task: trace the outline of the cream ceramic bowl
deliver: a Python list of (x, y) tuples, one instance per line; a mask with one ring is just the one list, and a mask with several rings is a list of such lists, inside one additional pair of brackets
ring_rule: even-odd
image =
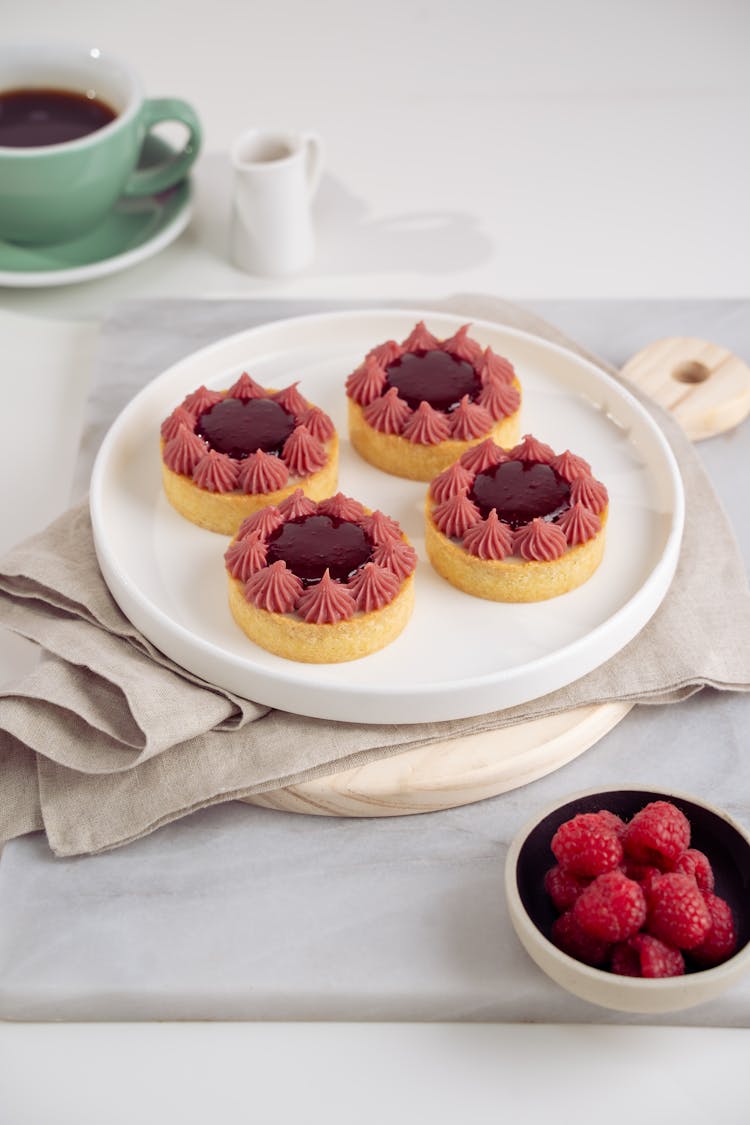
[[(548, 807), (522, 828), (510, 846), (505, 869), (505, 889), (512, 924), (521, 943), (538, 966), (560, 986), (579, 997), (605, 1008), (638, 1013), (661, 1014), (681, 1010), (709, 1001), (731, 987), (750, 967), (750, 832), (719, 809), (696, 798), (679, 793), (655, 791), (635, 786), (626, 789), (590, 790), (575, 795), (563, 803)], [(707, 854), (717, 879), (715, 893), (724, 898), (732, 908), (738, 932), (738, 947), (733, 957), (717, 967), (686, 972), (685, 976), (661, 979), (645, 979), (621, 976), (581, 963), (557, 948), (549, 938), (556, 912), (543, 887), (544, 872), (556, 863), (550, 845), (554, 833), (564, 821), (579, 813), (608, 809), (628, 821), (644, 805), (657, 800), (671, 801), (684, 812), (691, 824), (691, 845)]]

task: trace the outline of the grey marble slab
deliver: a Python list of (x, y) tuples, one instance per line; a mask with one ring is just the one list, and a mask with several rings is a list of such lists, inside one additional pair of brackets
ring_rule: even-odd
[[(472, 806), (414, 817), (367, 820), (315, 818), (228, 804), (195, 814), (123, 849), (92, 858), (55, 860), (39, 835), (8, 844), (0, 861), (0, 1017), (11, 1019), (115, 1020), (204, 1019), (425, 1020), (636, 1023), (750, 1027), (750, 980), (710, 1004), (668, 1017), (628, 1016), (596, 1008), (561, 991), (531, 963), (511, 932), (502, 893), (503, 864), (512, 835), (537, 809), (582, 788), (634, 782), (701, 794), (750, 827), (750, 768), (747, 743), (750, 697), (706, 691), (675, 707), (637, 707), (618, 727), (577, 760), (535, 783)], [(593, 350), (619, 364), (653, 338), (677, 334), (702, 335), (750, 356), (750, 302), (543, 302), (533, 308)], [(700, 454), (750, 561), (746, 467), (750, 464), (750, 424), (700, 445)], [(126, 390), (116, 370), (93, 392), (88, 449)], [(280, 310), (253, 306), (260, 319)], [(181, 351), (201, 344), (196, 331)], [(282, 314), (310, 310), (294, 305)], [(106, 330), (117, 335), (117, 318)]]

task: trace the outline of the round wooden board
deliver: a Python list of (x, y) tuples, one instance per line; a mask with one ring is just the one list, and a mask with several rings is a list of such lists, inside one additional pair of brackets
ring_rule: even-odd
[[(521, 786), (560, 768), (595, 744), (630, 712), (631, 703), (612, 702), (573, 710), (503, 728), (423, 746), (299, 784), (246, 798), (246, 803), (279, 810), (318, 815), (365, 817), (404, 815), (436, 811), (472, 803)], [(675, 416), (693, 441), (711, 437), (739, 424), (750, 412), (750, 368), (733, 354), (715, 344), (695, 338), (667, 338), (647, 346), (623, 366), (622, 374)]]
[(245, 799), (250, 803), (281, 810), (320, 815), (372, 817), (421, 813), (466, 805), (526, 784), (566, 764), (600, 739), (628, 713), (632, 704), (618, 702), (576, 709), (508, 727), (423, 746), (330, 775)]

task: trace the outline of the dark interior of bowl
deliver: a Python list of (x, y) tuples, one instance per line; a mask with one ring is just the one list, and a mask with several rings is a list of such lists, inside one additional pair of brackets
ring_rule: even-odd
[(646, 804), (656, 800), (667, 800), (679, 807), (691, 823), (691, 846), (704, 852), (710, 860), (715, 876), (715, 893), (727, 901), (733, 912), (738, 934), (737, 952), (750, 942), (750, 844), (729, 824), (718, 815), (691, 801), (652, 791), (632, 790), (611, 790), (572, 800), (549, 814), (530, 832), (519, 853), (517, 869), (517, 884), (520, 897), (529, 916), (548, 939), (557, 913), (543, 887), (544, 874), (556, 861), (549, 845), (559, 825), (577, 814), (607, 809), (627, 821)]

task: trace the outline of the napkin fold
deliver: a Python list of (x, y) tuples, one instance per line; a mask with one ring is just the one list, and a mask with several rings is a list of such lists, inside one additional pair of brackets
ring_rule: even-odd
[[(0, 562), (0, 623), (41, 645), (43, 659), (31, 674), (0, 693), (0, 841), (42, 828), (57, 856), (94, 853), (122, 845), (200, 807), (275, 789), (445, 739), (501, 728), (577, 707), (616, 700), (650, 703), (676, 702), (707, 686), (727, 691), (750, 689), (750, 600), (745, 569), (725, 515), (689, 441), (668, 414), (639, 396), (663, 429), (679, 463), (686, 492), (687, 519), (677, 574), (659, 610), (636, 638), (610, 661), (569, 686), (523, 705), (469, 719), (418, 725), (362, 725), (307, 718), (255, 704), (208, 684), (170, 661), (133, 627), (112, 598), (97, 566), (87, 502), (79, 503), (40, 533), (11, 550)], [(536, 333), (582, 354), (616, 377), (616, 372), (530, 313), (495, 299), (470, 297), (430, 305), (468, 317), (484, 318)], [(171, 324), (190, 319), (195, 310), (171, 301)]]

